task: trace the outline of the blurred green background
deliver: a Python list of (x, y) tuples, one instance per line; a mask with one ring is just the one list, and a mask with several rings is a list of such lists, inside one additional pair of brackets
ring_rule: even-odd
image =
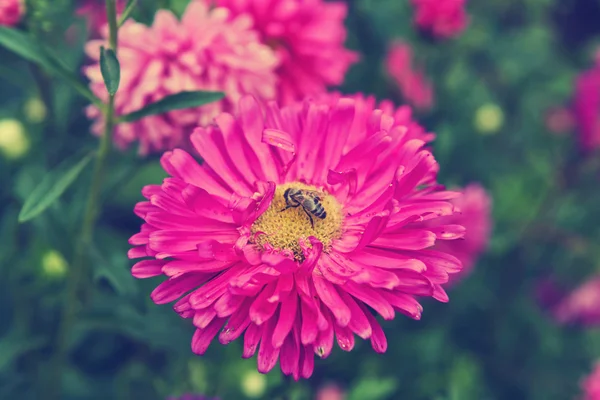
[[(321, 386), (335, 382), (347, 392), (347, 399), (467, 400), (508, 399), (559, 400), (574, 398), (579, 392), (579, 380), (590, 370), (593, 360), (600, 355), (600, 335), (598, 330), (559, 326), (536, 304), (535, 291), (540, 279), (551, 276), (572, 287), (600, 268), (600, 188), (600, 159), (594, 155), (583, 157), (577, 149), (575, 132), (554, 136), (544, 125), (548, 108), (570, 103), (575, 75), (592, 64), (592, 53), (600, 41), (600, 2), (596, 0), (493, 0), (468, 2), (471, 24), (460, 37), (440, 43), (420, 36), (411, 23), (412, 9), (407, 0), (348, 0), (348, 47), (358, 50), (363, 59), (349, 71), (342, 92), (363, 92), (403, 102), (382, 70), (388, 41), (399, 37), (412, 44), (416, 57), (435, 86), (435, 108), (418, 116), (419, 122), (438, 135), (433, 151), (441, 165), (441, 182), (450, 186), (479, 182), (493, 195), (494, 233), (487, 253), (479, 260), (472, 274), (450, 290), (450, 304), (425, 301), (422, 321), (400, 317), (383, 325), (389, 342), (387, 354), (379, 355), (361, 340), (350, 354), (335, 348), (330, 358), (317, 361), (312, 379), (295, 383), (282, 378), (278, 369), (265, 376), (257, 374), (255, 360), (242, 360), (239, 341), (225, 347), (214, 343), (203, 358), (190, 353), (191, 324), (174, 313), (169, 305), (155, 306), (148, 296), (161, 278), (140, 281), (130, 277), (127, 240), (142, 224), (132, 211), (144, 185), (163, 181), (157, 155), (140, 161), (134, 152), (112, 152), (104, 205), (90, 256), (94, 279), (86, 287), (92, 306), (79, 317), (70, 345), (65, 387), (65, 399), (159, 399), (186, 392), (205, 393), (227, 399), (262, 398), (312, 399)], [(97, 146), (82, 109), (87, 103), (61, 79), (52, 77), (7, 50), (0, 48), (0, 135), (4, 144), (0, 164), (0, 399), (43, 399), (48, 382), (62, 294), (85, 197), (90, 171), (85, 171), (59, 201), (36, 219), (19, 225), (16, 218), (24, 201), (49, 169), (71, 154)], [(74, 2), (66, 0), (29, 0), (29, 26), (42, 41), (52, 46), (74, 72), (84, 63), (82, 34), (65, 44), (62, 33), (73, 24), (84, 25), (73, 16)], [(138, 21), (149, 22), (158, 6), (183, 11), (186, 0), (143, 0), (133, 14)], [(25, 138), (4, 140), (17, 129), (13, 120), (21, 123)]]

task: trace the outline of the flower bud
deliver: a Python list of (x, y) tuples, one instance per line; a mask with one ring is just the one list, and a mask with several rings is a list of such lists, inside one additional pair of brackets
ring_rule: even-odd
[(61, 253), (55, 250), (49, 250), (43, 254), (41, 264), (42, 272), (46, 277), (54, 279), (58, 279), (63, 278), (66, 274), (68, 270), (68, 266), (67, 262), (64, 258)]
[(477, 109), (474, 120), (474, 124), (477, 131), (482, 134), (492, 134), (497, 132), (502, 127), (504, 120), (504, 114), (502, 109), (494, 103), (489, 103), (483, 105)]
[(19, 120), (13, 119), (4, 119), (0, 121), (0, 151), (7, 159), (19, 159), (27, 153), (30, 147), (30, 143), (23, 125)]

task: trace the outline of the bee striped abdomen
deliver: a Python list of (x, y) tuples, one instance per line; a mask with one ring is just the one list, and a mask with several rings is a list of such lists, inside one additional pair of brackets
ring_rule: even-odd
[(327, 215), (325, 210), (321, 204), (319, 203), (318, 203), (314, 206), (316, 206), (312, 212), (315, 216), (321, 219), (324, 219), (326, 216)]

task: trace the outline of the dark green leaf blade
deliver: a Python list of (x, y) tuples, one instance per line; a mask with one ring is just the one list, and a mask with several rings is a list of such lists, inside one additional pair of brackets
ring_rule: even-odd
[(94, 153), (89, 153), (82, 158), (81, 155), (77, 155), (64, 161), (46, 175), (46, 176), (27, 198), (19, 214), (18, 219), (21, 223), (29, 220), (37, 216), (54, 203), (76, 179), (84, 169), (88, 163), (92, 160)]
[(106, 49), (101, 45), (100, 52), (100, 65), (101, 71), (105, 85), (110, 95), (114, 96), (118, 89), (120, 81), (120, 65), (115, 53), (112, 49)]
[(193, 91), (185, 91), (172, 95), (168, 96), (154, 103), (148, 105), (141, 109), (125, 115), (120, 118), (122, 122), (132, 122), (150, 115), (160, 114), (174, 110), (181, 109), (198, 107), (222, 99), (225, 93), (219, 92)]

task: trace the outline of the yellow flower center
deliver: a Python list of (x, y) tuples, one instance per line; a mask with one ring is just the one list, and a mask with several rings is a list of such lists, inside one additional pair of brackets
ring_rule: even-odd
[[(254, 236), (255, 243), (262, 247), (268, 244), (278, 249), (292, 251), (297, 261), (304, 261), (304, 256), (298, 241), (302, 238), (306, 240), (312, 235), (324, 245), (324, 251), (328, 250), (333, 240), (340, 237), (343, 219), (342, 206), (333, 196), (312, 186), (297, 182), (281, 184), (277, 187), (272, 201), (268, 209), (256, 220), (251, 229), (252, 234), (260, 233)], [(326, 214), (322, 219), (323, 214), (315, 202), (321, 205)], [(289, 188), (288, 200), (284, 195)], [(313, 197), (316, 193), (318, 200)]]

